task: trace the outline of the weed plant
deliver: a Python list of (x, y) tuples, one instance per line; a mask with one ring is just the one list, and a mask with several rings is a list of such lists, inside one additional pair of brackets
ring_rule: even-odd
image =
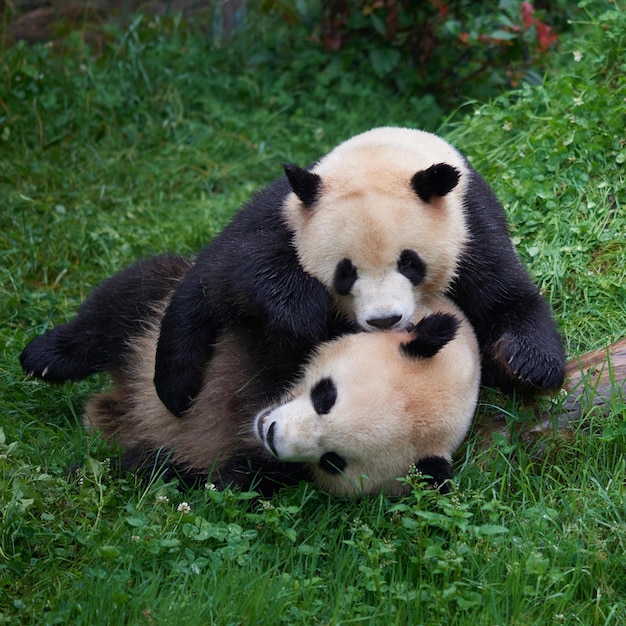
[[(233, 53), (187, 33), (182, 20), (137, 18), (123, 34), (112, 33), (105, 53), (95, 58), (75, 33), (62, 47), (17, 45), (4, 53), (0, 89), (0, 355), (0, 622), (14, 624), (496, 624), (623, 624), (626, 620), (626, 407), (617, 391), (605, 416), (593, 411), (568, 438), (546, 437), (538, 449), (499, 437), (486, 443), (473, 434), (457, 458), (452, 494), (443, 496), (424, 489), (418, 476), (407, 477), (413, 491), (403, 498), (337, 499), (303, 484), (264, 502), (250, 494), (210, 489), (182, 493), (174, 483), (136, 484), (131, 477), (113, 477), (107, 459), (116, 453), (81, 431), (80, 416), (87, 395), (108, 383), (104, 377), (54, 388), (22, 376), (17, 357), (28, 339), (69, 318), (97, 283), (140, 256), (167, 249), (192, 254), (212, 237), (251, 193), (279, 174), (281, 161), (310, 162), (342, 139), (379, 123), (420, 126), (420, 113), (398, 96), (346, 73), (344, 87), (322, 99), (319, 84), (305, 108), (289, 92), (233, 61)], [(585, 18), (575, 25), (556, 69), (539, 87), (515, 92), (474, 110), (462, 123), (444, 125), (443, 133), (468, 154), (507, 206), (517, 247), (556, 310), (571, 356), (622, 337), (626, 328), (625, 249), (626, 5), (621, 1), (583, 3)], [(527, 409), (514, 398), (485, 396), (514, 422), (526, 419)], [(66, 470), (79, 462), (83, 467), (68, 482)]]

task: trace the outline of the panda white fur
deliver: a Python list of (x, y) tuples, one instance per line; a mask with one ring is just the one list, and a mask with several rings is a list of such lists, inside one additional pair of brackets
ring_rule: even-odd
[(341, 333), (351, 323), (365, 330), (405, 329), (419, 305), (432, 294), (448, 294), (470, 320), (478, 337), (485, 383), (503, 387), (558, 388), (563, 382), (565, 359), (560, 337), (548, 305), (530, 279), (511, 243), (503, 210), (490, 187), (455, 148), (436, 135), (412, 129), (382, 127), (346, 140), (307, 170), (292, 164), (284, 165), (285, 175), (255, 195), (199, 256), (196, 263), (176, 289), (163, 318), (158, 345), (154, 380), (160, 397), (174, 414), (182, 415), (200, 389), (204, 364), (211, 359), (216, 338), (232, 324), (253, 326), (269, 341), (280, 341), (300, 352)]
[[(414, 465), (445, 490), (445, 482), (451, 475), (451, 456), (467, 432), (476, 406), (480, 372), (478, 349), (472, 329), (460, 311), (449, 300), (435, 295), (421, 305), (414, 330), (399, 332), (349, 334), (324, 343), (305, 358), (301, 377), (279, 374), (272, 368), (268, 378), (245, 328), (225, 330), (215, 345), (214, 355), (203, 371), (203, 385), (182, 420), (171, 414), (159, 400), (152, 380), (160, 319), (174, 287), (191, 268), (189, 261), (173, 255), (153, 257), (131, 266), (99, 286), (79, 309), (77, 317), (33, 340), (22, 354), (23, 365), (35, 353), (54, 360), (64, 375), (56, 380), (80, 378), (76, 372), (91, 368), (101, 358), (99, 368), (112, 374), (113, 388), (92, 397), (86, 405), (84, 424), (90, 430), (97, 430), (122, 447), (121, 469), (141, 466), (142, 473), (163, 465), (189, 483), (208, 478), (220, 487), (227, 485), (256, 489), (269, 496), (277, 487), (304, 479), (312, 480), (331, 493), (346, 495), (362, 493), (400, 493), (406, 486), (398, 480)], [(93, 361), (87, 364), (82, 347), (85, 341), (91, 342)], [(32, 373), (44, 378), (40, 365)]]

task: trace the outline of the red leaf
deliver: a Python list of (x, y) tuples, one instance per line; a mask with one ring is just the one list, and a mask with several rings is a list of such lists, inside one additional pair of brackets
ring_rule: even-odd
[(450, 8), (449, 4), (446, 4), (445, 0), (431, 0), (431, 5), (436, 9), (437, 9), (440, 17), (445, 18), (448, 13)]
[(398, 4), (393, 4), (385, 20), (386, 33), (388, 37), (393, 38), (396, 34), (398, 30)]
[(536, 25), (537, 35), (540, 49), (543, 51), (547, 50), (551, 46), (558, 40), (558, 36), (554, 33), (553, 28), (542, 22), (538, 21)]
[(522, 17), (524, 25), (528, 27), (532, 26), (535, 22), (534, 15), (534, 9), (533, 5), (529, 2), (523, 2), (521, 6)]

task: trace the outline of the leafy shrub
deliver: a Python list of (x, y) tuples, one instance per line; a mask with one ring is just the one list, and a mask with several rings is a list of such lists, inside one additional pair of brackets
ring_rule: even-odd
[(522, 82), (539, 83), (546, 66), (546, 58), (558, 40), (557, 33), (563, 32), (577, 9), (566, 1), (538, 2), (544, 8), (540, 12), (530, 3), (517, 0), (493, 0), (481, 3), (471, 0), (416, 2), (407, 0), (324, 0), (314, 36), (332, 56), (341, 58), (343, 67), (351, 67), (362, 75), (371, 74), (394, 85), (400, 93), (408, 91), (432, 94), (440, 106), (448, 109), (469, 98), (484, 99), (506, 88), (518, 86)]
[[(487, 99), (523, 82), (539, 83), (557, 39), (577, 10), (564, 0), (540, 1), (542, 11), (521, 0), (502, 0), (477, 3), (471, 0), (416, 2), (409, 0), (338, 0), (287, 2), (283, 0), (265, 0), (261, 3), (241, 2), (236, 26), (226, 38), (220, 19), (220, 8), (227, 4), (216, 0), (202, 12), (177, 13), (159, 17), (134, 17), (121, 39), (113, 23), (99, 17), (100, 24), (86, 19), (68, 22), (59, 12), (58, 23), (47, 29), (56, 36), (55, 49), (64, 52), (67, 71), (75, 74), (84, 65), (74, 51), (78, 39), (90, 45), (89, 53), (107, 56), (114, 52), (135, 57), (134, 80), (118, 89), (96, 94), (94, 122), (110, 123), (99, 115), (101, 104), (113, 105), (117, 95), (126, 96), (117, 103), (123, 107), (133, 104), (133, 91), (137, 84), (147, 80), (155, 90), (182, 62), (187, 91), (197, 91), (194, 81), (221, 76), (223, 82), (213, 89), (230, 95), (233, 106), (272, 106), (275, 110), (320, 118), (320, 103), (330, 118), (343, 110), (348, 102), (368, 101), (372, 117), (385, 118), (388, 114), (380, 91), (398, 94), (411, 109), (420, 112), (420, 126), (435, 131), (444, 116), (468, 99)], [(188, 63), (180, 58), (180, 46), (204, 46), (204, 63), (198, 65), (194, 50), (183, 50)], [(37, 106), (50, 106), (54, 97), (39, 94)], [(156, 81), (150, 66), (165, 70)], [(152, 64), (144, 57), (150, 49), (155, 55)], [(65, 118), (59, 118), (59, 127), (64, 129)]]

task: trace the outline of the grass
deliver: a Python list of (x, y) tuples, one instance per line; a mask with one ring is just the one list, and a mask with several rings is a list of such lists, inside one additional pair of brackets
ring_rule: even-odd
[[(417, 488), (401, 499), (337, 500), (304, 484), (261, 503), (247, 494), (206, 490), (182, 493), (172, 484), (136, 485), (130, 477), (112, 477), (106, 459), (112, 454), (96, 439), (86, 439), (79, 426), (82, 406), (89, 393), (107, 383), (104, 378), (53, 388), (23, 377), (16, 357), (29, 338), (68, 318), (99, 281), (140, 256), (169, 249), (191, 254), (212, 237), (251, 193), (277, 175), (284, 159), (306, 164), (351, 134), (381, 123), (420, 125), (419, 116), (399, 94), (376, 92), (375, 85), (348, 74), (329, 99), (296, 97), (283, 83), (240, 62), (237, 51), (211, 48), (200, 38), (186, 35), (182, 21), (136, 19), (124, 34), (111, 34), (105, 54), (96, 58), (72, 35), (63, 48), (17, 46), (4, 53), (0, 86), (0, 355), (0, 622), (15, 624), (278, 624), (622, 624), (626, 619), (626, 407), (617, 393), (606, 416), (593, 412), (570, 437), (547, 438), (541, 456), (520, 441), (483, 441), (474, 433), (457, 457), (454, 492), (447, 497)], [(563, 46), (562, 57), (543, 85), (507, 95), (444, 127), (442, 132), (468, 154), (505, 203), (518, 249), (553, 305), (571, 356), (622, 337), (626, 324), (625, 75), (626, 20), (623, 2), (594, 2)], [(526, 418), (527, 408), (514, 399), (485, 394), (482, 413), (497, 403), (513, 423)], [(67, 467), (86, 461), (78, 480), (66, 481)], [(190, 512), (176, 510), (186, 500)]]

